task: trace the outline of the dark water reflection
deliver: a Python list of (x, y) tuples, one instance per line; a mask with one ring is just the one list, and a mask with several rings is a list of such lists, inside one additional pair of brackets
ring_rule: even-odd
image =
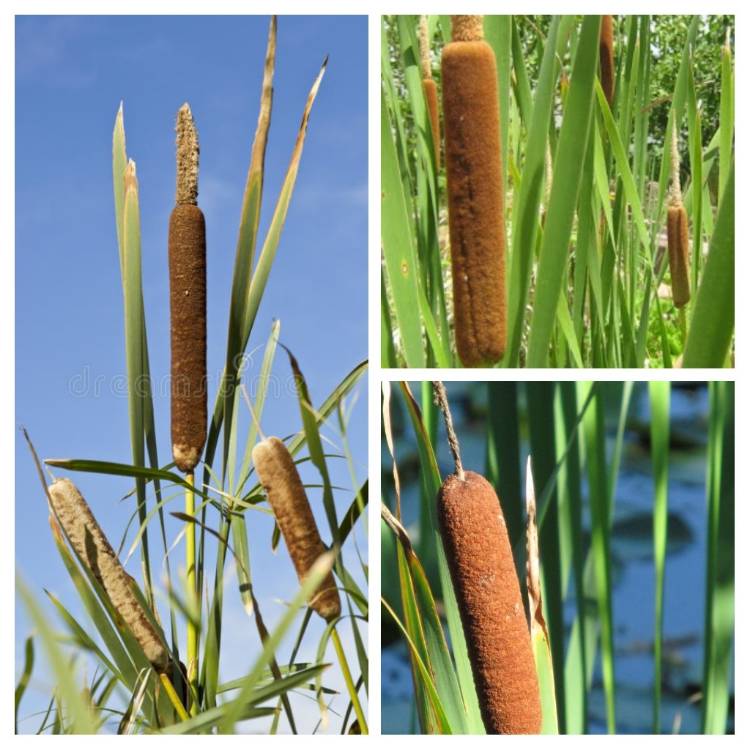
[[(669, 522), (665, 580), (662, 715), (662, 732), (694, 733), (700, 731), (700, 704), (695, 699), (702, 677), (706, 525), (705, 520), (706, 443), (708, 428), (708, 398), (707, 387), (675, 384), (671, 396), (671, 441), (669, 471)], [(616, 656), (616, 709), (618, 733), (650, 733), (652, 720), (654, 581), (652, 530), (653, 485), (649, 441), (649, 409), (647, 388), (642, 384), (635, 385), (627, 425), (621, 467), (617, 485), (612, 538), (613, 604)], [(384, 616), (383, 621), (382, 692), (383, 733), (417, 731), (413, 710), (411, 675), (406, 652)], [(452, 383), (447, 385), (466, 467), (481, 470), (484, 465), (485, 447), (486, 389), (483, 384)], [(394, 428), (396, 432), (396, 452), (401, 470), (403, 517), (412, 532), (416, 532), (419, 508), (418, 463), (412, 432), (394, 402)], [(598, 663), (589, 705), (589, 732), (604, 732), (606, 713)], [(606, 417), (610, 452), (618, 419), (618, 404), (611, 403)], [(391, 489), (391, 460), (384, 445), (382, 451), (384, 492)], [(441, 471), (447, 474), (452, 463), (443, 439), (439, 446)], [(383, 595), (394, 602), (398, 591), (389, 580), (383, 580)], [(572, 602), (566, 607), (566, 622), (569, 627), (576, 610)], [(523, 426), (522, 461), (528, 454), (528, 444)], [(525, 404), (520, 405), (521, 420), (525, 420)]]

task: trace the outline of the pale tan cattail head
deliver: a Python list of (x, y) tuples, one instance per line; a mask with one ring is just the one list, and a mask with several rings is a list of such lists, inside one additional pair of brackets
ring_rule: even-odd
[[(285, 444), (275, 436), (261, 441), (253, 448), (252, 457), (260, 481), (264, 489), (300, 581), (304, 580), (314, 563), (326, 550), (319, 533), (305, 490), (293, 459)], [(310, 606), (327, 621), (337, 618), (341, 611), (340, 600), (333, 575), (329, 573), (309, 601)]]
[(176, 205), (187, 204), (197, 205), (199, 157), (199, 143), (191, 109), (186, 101), (178, 111), (176, 126), (177, 160), (177, 172)]
[(49, 486), (48, 494), (56, 518), (77, 555), (103, 588), (109, 598), (113, 608), (141, 647), (147, 659), (157, 671), (163, 672), (169, 664), (169, 653), (160, 636), (133, 591), (134, 582), (124, 569), (85, 500), (72, 482), (67, 479), (59, 479)]
[(481, 41), (484, 37), (483, 23), (484, 17), (481, 15), (456, 15), (451, 16), (452, 34), (452, 42), (465, 41)]
[(198, 463), (204, 446), (207, 426), (206, 323), (206, 235), (204, 215), (197, 205), (198, 185), (198, 137), (190, 108), (186, 102), (180, 109), (177, 116), (177, 180), (176, 205), (170, 216), (168, 238), (170, 293), (171, 355), (171, 423), (174, 462), (183, 472), (190, 473)]

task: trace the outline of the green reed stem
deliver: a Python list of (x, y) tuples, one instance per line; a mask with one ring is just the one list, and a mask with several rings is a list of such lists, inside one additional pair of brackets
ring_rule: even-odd
[(337, 630), (334, 628), (332, 631), (332, 640), (341, 668), (353, 708), (359, 724), (360, 730), (362, 734), (369, 734), (367, 722), (359, 700), (355, 684), (353, 680)]
[[(198, 670), (198, 639), (197, 626), (191, 614), (188, 620), (187, 627), (187, 664), (188, 680), (190, 687), (190, 715), (195, 716), (198, 712), (198, 686), (197, 682)], [(187, 600), (190, 605), (196, 601), (196, 571), (195, 560), (196, 540), (195, 523), (189, 520), (186, 530), (186, 558), (187, 580)], [(194, 517), (195, 510), (194, 489), (194, 475), (191, 473), (186, 475), (186, 481), (189, 486), (185, 492), (185, 512), (188, 517)], [(191, 605), (188, 610), (193, 610)]]
[(159, 676), (161, 682), (170, 701), (181, 721), (188, 720), (189, 716), (168, 676), (162, 673)]

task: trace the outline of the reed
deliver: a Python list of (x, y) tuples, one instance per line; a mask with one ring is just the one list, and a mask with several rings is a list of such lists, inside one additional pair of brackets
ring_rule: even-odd
[(190, 106), (186, 102), (177, 114), (177, 179), (176, 204), (170, 216), (168, 238), (171, 328), (171, 425), (174, 461), (184, 473), (190, 473), (198, 463), (205, 443), (207, 418), (206, 369), (206, 240), (204, 216), (197, 204), (199, 144)]
[(81, 561), (104, 589), (115, 611), (125, 624), (142, 649), (147, 659), (158, 673), (164, 673), (169, 664), (169, 653), (161, 638), (132, 590), (133, 580), (124, 569), (87, 503), (74, 484), (69, 479), (58, 479), (48, 487), (48, 495), (56, 518)]
[(608, 103), (611, 107), (614, 100), (615, 76), (614, 41), (613, 26), (614, 28), (614, 19), (612, 15), (603, 15), (601, 22), (599, 47), (600, 69), (600, 82), (604, 93)]
[[(252, 457), (261, 483), (265, 490), (271, 507), (300, 581), (302, 583), (315, 562), (326, 550), (321, 538), (302, 482), (292, 457), (283, 441), (274, 436), (260, 442), (253, 448)], [(333, 576), (330, 572), (309, 600), (310, 606), (329, 623), (341, 614), (340, 598)]]
[(480, 366), (498, 362), (504, 354), (506, 341), (505, 240), (503, 185), (501, 157), (499, 96), (494, 50), (483, 39), (482, 16), (452, 16), (452, 41), (444, 47), (442, 55), (442, 78), (449, 223), (453, 279), (455, 339), (459, 357), (465, 366)]
[(420, 59), (422, 71), (422, 87), (426, 103), (431, 130), (435, 160), (435, 170), (439, 171), (441, 162), (440, 156), (441, 140), (439, 115), (438, 92), (436, 84), (432, 76), (430, 53), (428, 20), (426, 16), (421, 16), (419, 30)]
[(691, 296), (690, 285), (689, 237), (687, 212), (683, 204), (679, 174), (679, 153), (677, 143), (677, 127), (675, 122), (672, 128), (672, 143), (671, 152), (672, 176), (667, 215), (667, 230), (668, 252), (672, 289), (673, 304), (680, 309), (689, 302)]

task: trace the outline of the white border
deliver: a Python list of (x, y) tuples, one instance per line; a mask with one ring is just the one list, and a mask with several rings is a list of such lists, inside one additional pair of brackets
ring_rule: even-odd
[[(369, 546), (370, 571), (369, 592), (371, 602), (369, 631), (370, 673), (369, 725), (375, 734), (369, 739), (238, 737), (214, 738), (211, 742), (295, 743), (380, 742), (380, 536), (380, 383), (382, 379), (507, 380), (704, 380), (717, 379), (736, 380), (737, 456), (749, 447), (747, 431), (749, 373), (745, 367), (733, 370), (513, 370), (503, 369), (481, 370), (381, 370), (380, 361), (380, 14), (387, 13), (455, 12), (459, 6), (462, 12), (601, 13), (601, 2), (549, 0), (523, 3), (477, 1), (466, 3), (438, 1), (430, 2), (362, 0), (358, 3), (324, 0), (312, 3), (292, 0), (250, 2), (233, 0), (183, 0), (179, 4), (162, 0), (96, 1), (17, 0), (4, 5), (0, 15), (0, 100), (3, 104), (0, 116), (1, 165), (0, 186), (0, 228), (5, 238), (0, 255), (0, 314), (0, 354), (5, 365), (0, 371), (0, 413), (4, 422), (0, 435), (0, 453), (5, 471), (4, 516), (0, 549), (3, 613), (0, 623), (2, 678), (0, 705), (3, 733), (12, 734), (14, 638), (10, 615), (14, 607), (14, 462), (16, 431), (14, 404), (14, 325), (14, 192), (14, 32), (14, 14), (270, 14), (369, 14), (369, 144), (369, 304), (368, 311), (370, 366), (369, 374), (369, 443), (370, 505)], [(610, 2), (605, 9), (614, 13), (724, 13), (737, 15), (736, 72), (737, 189), (739, 206), (745, 206), (748, 166), (744, 139), (748, 104), (743, 95), (748, 81), (744, 31), (746, 3), (685, 0), (657, 2)], [(749, 562), (743, 545), (738, 545), (736, 599), (736, 691), (739, 703), (735, 711), (738, 734), (744, 733), (746, 651), (743, 636), (747, 613), (745, 577)], [(737, 217), (738, 240), (737, 279), (750, 278), (750, 266), (744, 240), (748, 238), (746, 210)], [(738, 295), (736, 317), (738, 364), (743, 364), (749, 312), (742, 295)], [(733, 738), (665, 737), (640, 737), (637, 742), (734, 742)], [(598, 742), (603, 738), (504, 738), (503, 743)], [(403, 737), (389, 736), (388, 743), (457, 742), (448, 738)], [(60, 737), (54, 742), (82, 744), (108, 742), (103, 738)], [(739, 498), (747, 497), (748, 484), (738, 462), (736, 487)], [(737, 503), (736, 528), (747, 529), (748, 515), (742, 502)], [(471, 737), (458, 740), (463, 743), (495, 742), (492, 738)], [(621, 736), (604, 741), (629, 744), (632, 739)], [(26, 736), (13, 738), (18, 745), (35, 741)], [(201, 738), (186, 737), (179, 742), (202, 742)], [(55, 342), (39, 342), (53, 350)]]

